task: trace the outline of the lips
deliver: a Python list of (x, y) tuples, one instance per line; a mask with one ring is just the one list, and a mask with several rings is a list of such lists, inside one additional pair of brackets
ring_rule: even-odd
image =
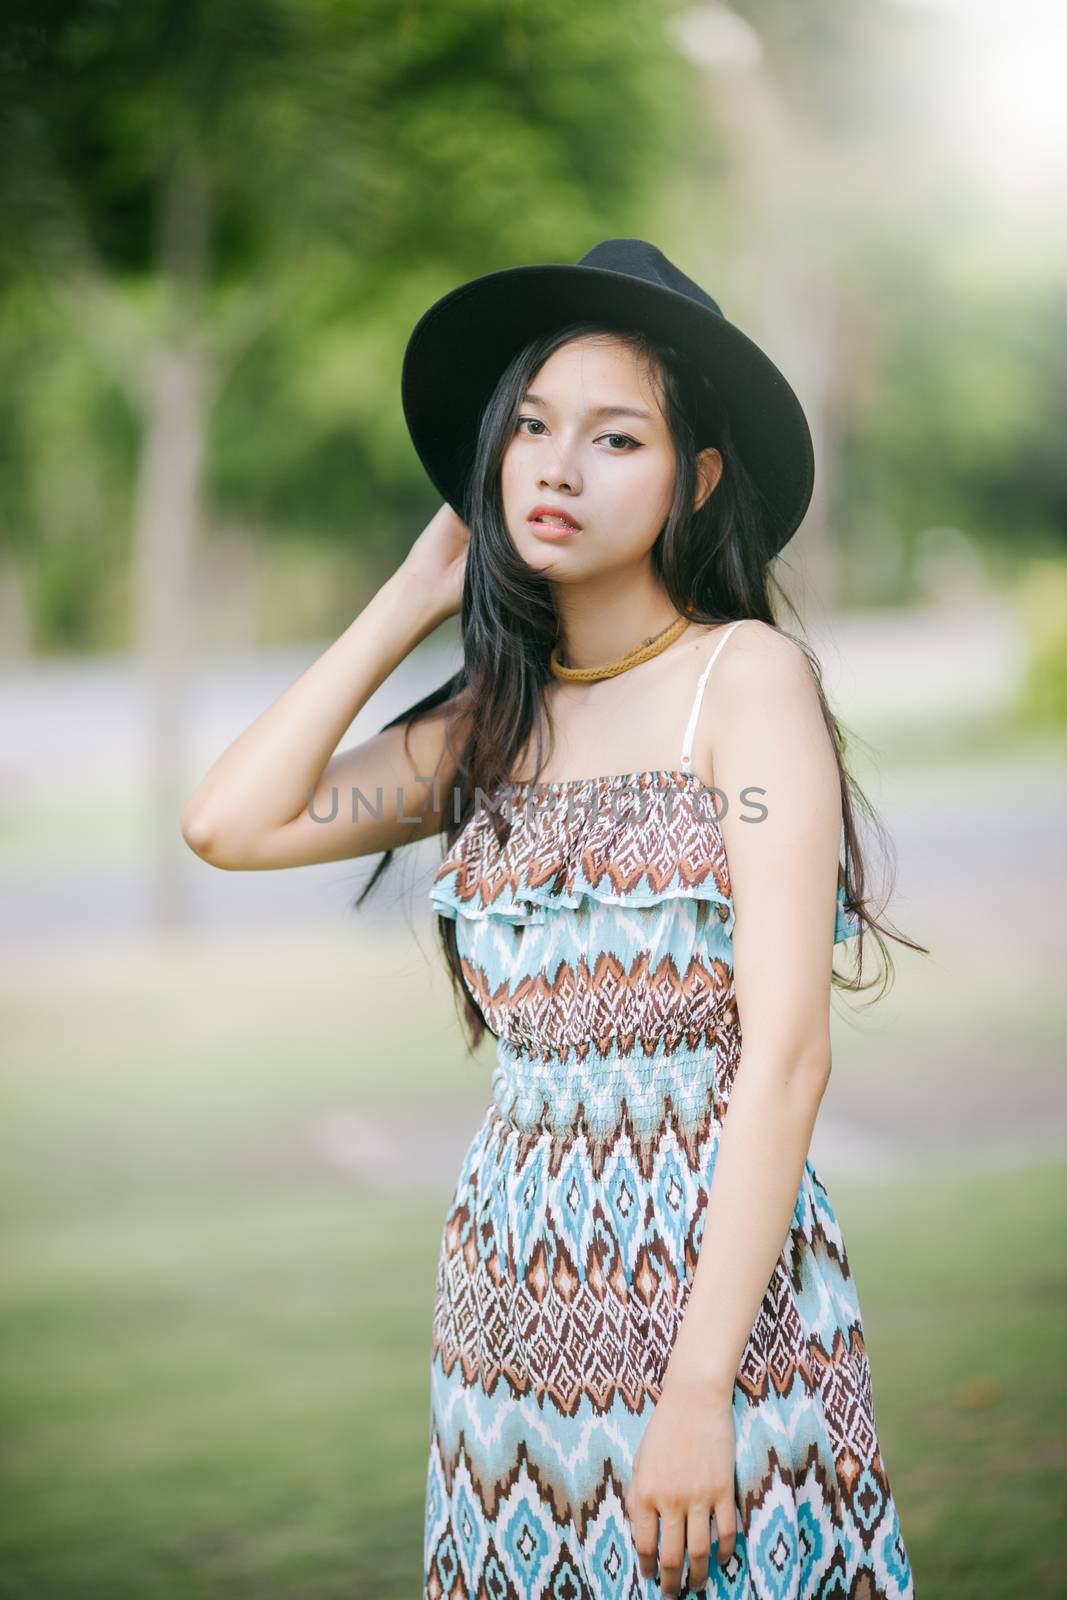
[(580, 531), (581, 525), (567, 512), (560, 508), (545, 504), (534, 506), (527, 519), (533, 524), (551, 528), (558, 528), (562, 526), (572, 531)]

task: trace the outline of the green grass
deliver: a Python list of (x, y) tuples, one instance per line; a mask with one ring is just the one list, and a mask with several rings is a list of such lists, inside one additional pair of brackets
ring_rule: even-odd
[(922, 1597), (981, 1596), (994, 1600), (1062, 1595), (1067, 1572), (1056, 1527), (1063, 1525), (1066, 1459), (1067, 1369), (1063, 1360), (1067, 1278), (1062, 1242), (1067, 1213), (1067, 1162), (993, 1173), (957, 1166), (897, 1184), (858, 1189), (838, 1185), (833, 1196), (856, 1276), (870, 1352), (880, 1438)]
[(131, 1197), (122, 1207), (25, 1226), (7, 1262), (3, 1338), (5, 1473), (2, 1593), (27, 1596), (332, 1595), (414, 1593), (426, 1431), (428, 1318), (437, 1218), (427, 1205), (389, 1207), (325, 1182), (282, 1183), (229, 1193)]
[[(422, 1506), (428, 1436), (428, 1361), (433, 1278), (448, 1189), (403, 1200), (371, 1194), (313, 1159), (307, 1133), (317, 1115), (340, 1108), (402, 1109), (428, 1116), (460, 1099), (475, 1126), (488, 1092), (488, 1059), (466, 1060), (430, 936), (391, 941), (173, 941), (158, 949), (10, 958), (1, 984), (0, 1195), (8, 1218), (0, 1292), (0, 1423), (5, 1441), (0, 1521), (0, 1594), (5, 1600), (388, 1599), (420, 1593)], [(923, 1600), (1034, 1600), (1064, 1592), (1060, 1546), (1065, 1458), (1063, 1234), (1067, 1164), (990, 1172), (977, 1165), (832, 1190), (865, 1314), (881, 1442)], [(948, 990), (941, 1003), (959, 1027), (976, 996)], [(1004, 1059), (980, 1008), (973, 1023), (995, 1062)], [(911, 1020), (913, 1053), (933, 1013), (920, 1004)], [(927, 1070), (937, 1072), (938, 1029), (932, 1031)]]

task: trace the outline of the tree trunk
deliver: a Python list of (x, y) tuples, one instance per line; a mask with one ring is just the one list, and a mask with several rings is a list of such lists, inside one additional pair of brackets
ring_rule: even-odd
[(210, 181), (194, 147), (178, 145), (160, 191), (157, 247), (170, 327), (148, 355), (144, 370), (142, 451), (137, 482), (133, 547), (133, 599), (136, 648), (143, 673), (150, 852), (148, 883), (150, 920), (157, 929), (189, 921), (185, 847), (180, 835), (180, 818), (189, 777), (186, 755), (188, 686), (194, 641), (192, 623), (193, 569), (200, 530), (202, 478), (207, 424), (215, 390), (215, 376), (201, 331), (210, 231)]
[(808, 173), (809, 186), (818, 182), (820, 152), (805, 139), (764, 61), (754, 60), (727, 72), (707, 71), (703, 87), (708, 111), (727, 135), (733, 154), (729, 187), (737, 220), (738, 280), (749, 286), (756, 326), (753, 334), (796, 391), (811, 427), (816, 458), (814, 493), (804, 521), (773, 570), (775, 579), (801, 613), (832, 610), (837, 599), (839, 571), (832, 522), (838, 439), (832, 405), (836, 365), (839, 360), (835, 270), (824, 240), (812, 238), (809, 219), (810, 195), (795, 177), (799, 170)]
[(188, 680), (192, 648), (191, 607), (193, 564), (198, 537), (208, 384), (199, 352), (163, 346), (154, 350), (147, 363), (147, 393), (142, 450), (137, 486), (133, 546), (133, 601), (136, 647), (144, 684), (145, 752), (148, 794), (150, 919), (158, 928), (188, 920), (179, 820), (188, 780), (186, 753)]

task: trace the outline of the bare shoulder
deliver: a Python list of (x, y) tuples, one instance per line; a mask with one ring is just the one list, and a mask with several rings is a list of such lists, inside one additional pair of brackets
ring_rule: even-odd
[(746, 618), (733, 632), (725, 643), (715, 669), (718, 697), (740, 704), (754, 697), (760, 699), (769, 694), (778, 699), (811, 693), (814, 683), (810, 660), (800, 644), (773, 626), (758, 619)]
[[(790, 795), (795, 817), (802, 813), (796, 797), (802, 792), (816, 806), (833, 805), (838, 779), (812, 662), (802, 646), (772, 626), (755, 619), (748, 619), (732, 633), (712, 674), (713, 683), (722, 668), (722, 676), (715, 685), (715, 710), (710, 726), (705, 755), (716, 782), (731, 798), (752, 787), (767, 795)], [(734, 849), (749, 830), (724, 819), (724, 831)]]
[(783, 748), (798, 734), (809, 741), (819, 738), (823, 717), (811, 662), (799, 643), (759, 619), (746, 619), (727, 639), (710, 677), (714, 688), (714, 707), (709, 738), (712, 770), (722, 773), (730, 768), (731, 756), (747, 762), (773, 744)]

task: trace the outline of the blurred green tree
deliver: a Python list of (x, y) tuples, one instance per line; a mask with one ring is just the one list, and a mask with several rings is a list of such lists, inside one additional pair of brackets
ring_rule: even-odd
[[(564, 261), (648, 216), (664, 166), (683, 154), (690, 125), (683, 70), (664, 33), (662, 6), (642, 0), (545, 1), (534, 8), (494, 0), (450, 0), (447, 6), (343, 0), (11, 0), (0, 58), (1, 335), (37, 399), (5, 406), (14, 437), (0, 479), (14, 540), (40, 560), (38, 644), (93, 642), (84, 620), (121, 559), (110, 523), (128, 464), (130, 633), (149, 677), (160, 915), (177, 906), (172, 847), (183, 784), (183, 675), (190, 655), (194, 563), (206, 504), (255, 513), (261, 524), (334, 535), (362, 550), (373, 588), (432, 508), (400, 415), (398, 374), (403, 342), (417, 313), (456, 280), (535, 251)], [(391, 498), (397, 523), (382, 525)]]
[[(191, 561), (201, 493), (262, 523), (366, 541), (382, 566), (396, 550), (396, 527), (367, 531), (399, 484), (423, 488), (400, 418), (397, 377), (404, 336), (425, 303), (461, 277), (509, 263), (534, 247), (563, 260), (646, 216), (665, 166), (682, 155), (692, 123), (679, 62), (664, 35), (661, 5), (522, 5), (460, 0), (446, 7), (319, 0), (139, 5), (12, 2), (2, 60), (1, 282), (31, 340), (7, 324), (15, 367), (29, 373), (35, 350), (61, 366), (87, 351), (129, 408), (128, 431), (105, 405), (97, 441), (126, 463), (134, 440), (132, 598), (142, 647), (175, 627)], [(47, 499), (16, 441), (27, 432), (8, 408), (16, 443), (2, 477), (8, 522), (27, 546), (49, 544)], [(40, 620), (40, 643), (70, 641), (70, 602)]]

